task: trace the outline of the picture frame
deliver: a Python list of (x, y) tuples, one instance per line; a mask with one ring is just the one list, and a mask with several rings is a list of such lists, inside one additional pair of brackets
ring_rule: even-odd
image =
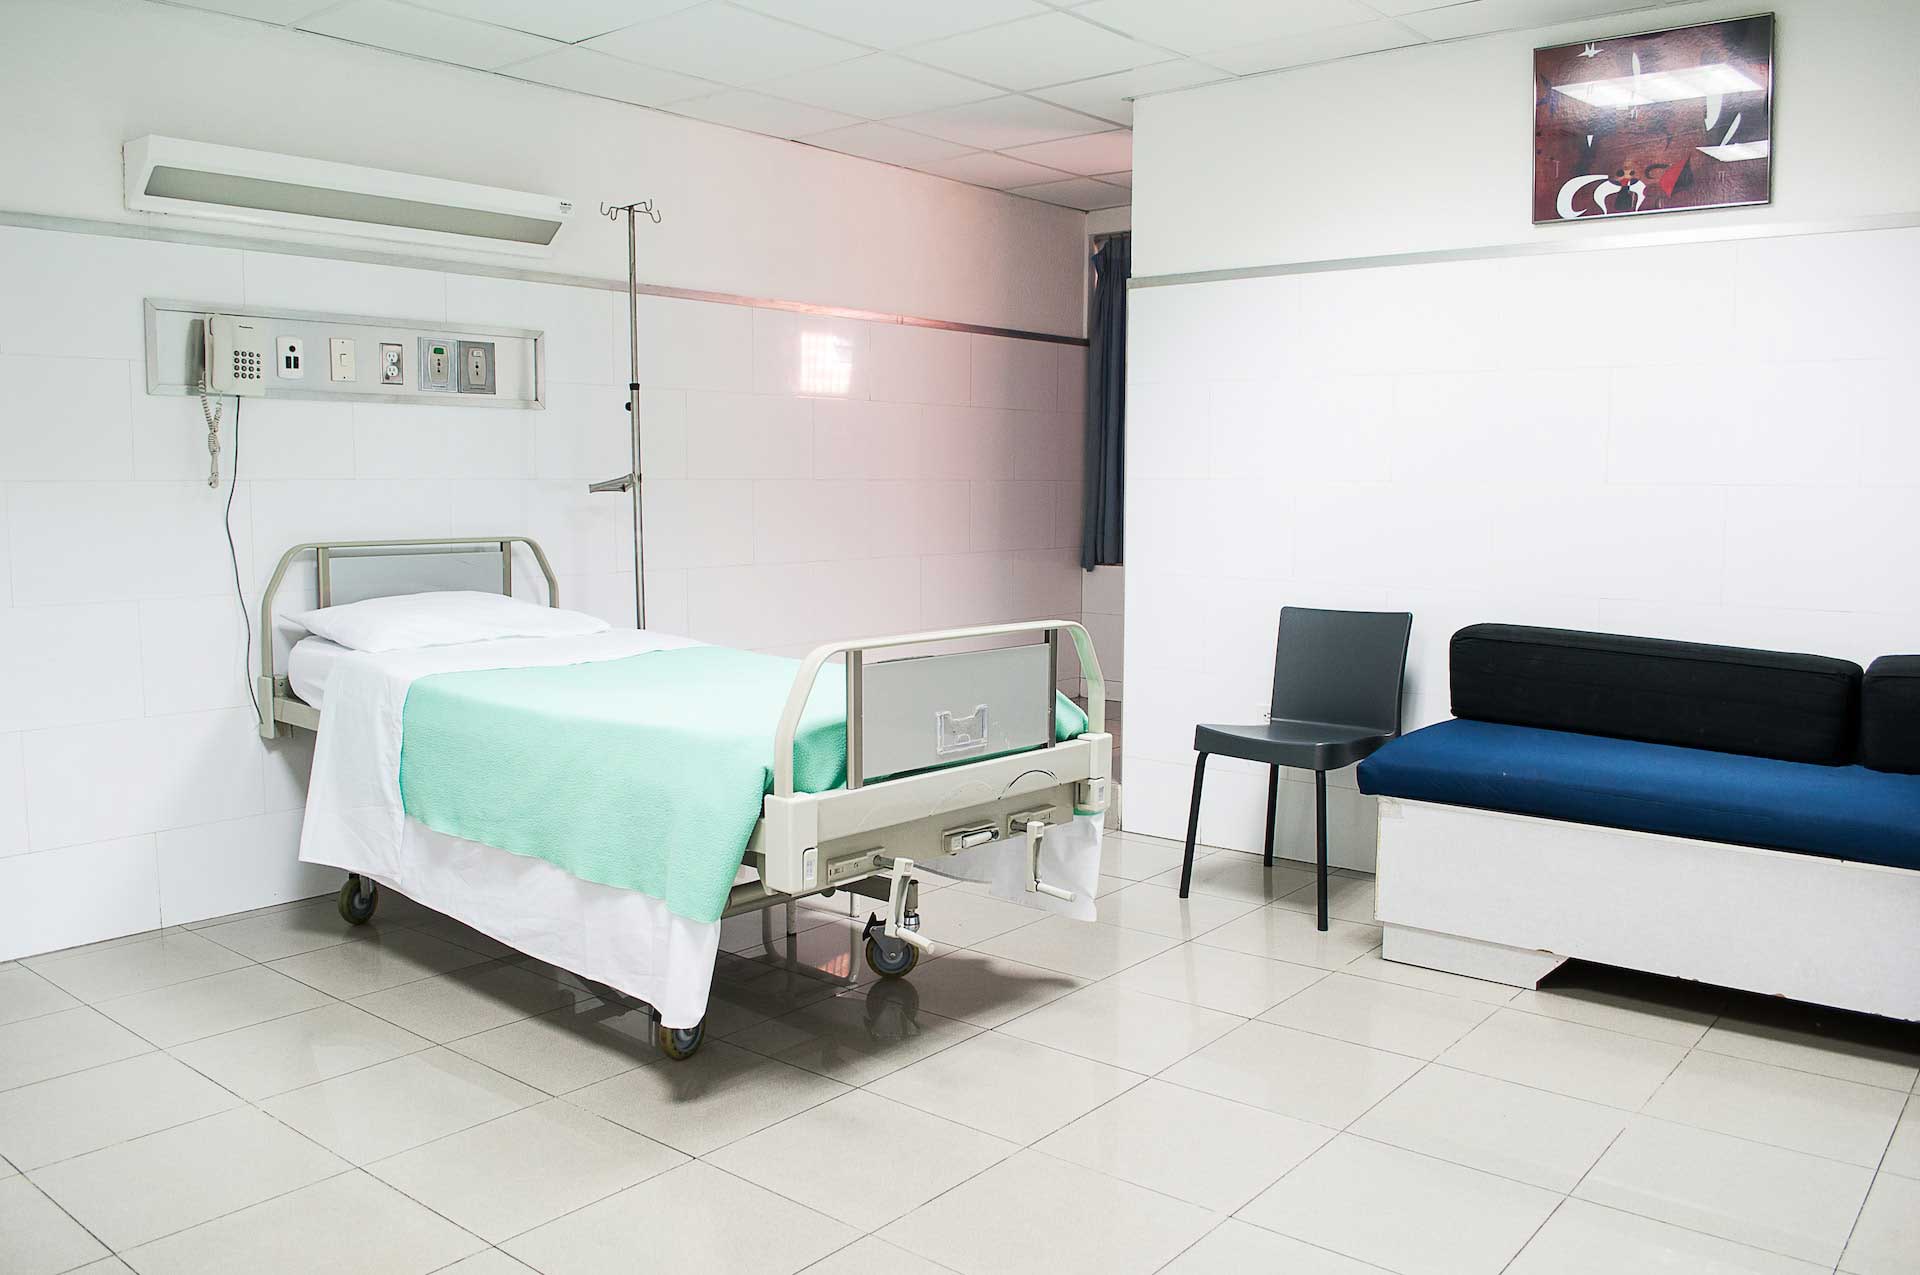
[(1767, 204), (1771, 202), (1775, 16), (1764, 14), (1534, 49), (1534, 173), (1531, 220), (1537, 225)]

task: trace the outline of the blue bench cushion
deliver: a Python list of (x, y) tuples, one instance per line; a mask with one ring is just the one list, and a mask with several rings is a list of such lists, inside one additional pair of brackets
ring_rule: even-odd
[(1528, 727), (1456, 719), (1412, 732), (1389, 743), (1358, 767), (1359, 788), (1366, 793), (1811, 854), (1920, 870), (1920, 776), (1885, 773), (1858, 766), (1826, 766)]

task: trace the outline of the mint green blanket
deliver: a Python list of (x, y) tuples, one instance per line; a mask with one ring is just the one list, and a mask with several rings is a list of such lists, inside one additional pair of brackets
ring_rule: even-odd
[[(773, 738), (799, 661), (703, 645), (567, 666), (452, 672), (423, 677), (412, 684), (405, 703), (399, 780), (405, 813), (440, 832), (548, 861), (586, 881), (645, 892), (688, 920), (718, 921), (772, 782)], [(845, 690), (841, 669), (823, 669), (795, 738), (795, 790), (819, 793), (845, 784)], [(1056, 738), (1067, 740), (1085, 731), (1088, 720), (1079, 708), (1060, 696), (1056, 706)]]

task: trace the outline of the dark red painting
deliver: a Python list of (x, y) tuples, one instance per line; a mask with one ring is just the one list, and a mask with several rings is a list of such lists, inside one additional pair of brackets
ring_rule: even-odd
[(1533, 221), (1542, 223), (1767, 203), (1771, 198), (1772, 14), (1535, 50), (1535, 161)]

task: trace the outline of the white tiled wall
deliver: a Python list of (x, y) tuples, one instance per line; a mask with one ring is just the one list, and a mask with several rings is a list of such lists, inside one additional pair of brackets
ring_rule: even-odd
[[(542, 541), (561, 577), (562, 603), (631, 623), (631, 522), (624, 497), (586, 495), (586, 483), (626, 471), (626, 315), (616, 293), (240, 251), (0, 227), (0, 658), (0, 959), (325, 891), (339, 874), (304, 869), (295, 858), (310, 739), (258, 740), (246, 692), (245, 654), (222, 523), (227, 489), (209, 490), (198, 400), (145, 395), (140, 307), (145, 296), (543, 328), (552, 383), (546, 412), (253, 401), (243, 407), (232, 525), (250, 607), (284, 548), (300, 540), (525, 532)], [(708, 640), (785, 653), (848, 634), (1079, 614), (1080, 347), (646, 298), (642, 331), (650, 623)]]
[[(1920, 347), (1920, 230), (1888, 230), (1344, 272), (1138, 290), (1132, 295), (1127, 607), (1127, 826), (1153, 835), (1184, 835), (1196, 721), (1259, 721), (1269, 691), (1274, 630), (1282, 604), (1408, 609), (1415, 615), (1406, 710), (1409, 729), (1448, 716), (1446, 645), (1455, 629), (1480, 620), (1543, 624), (1825, 653), (1859, 661), (1920, 647), (1920, 433), (1911, 387), (1913, 350)], [(1225, 760), (1210, 764), (1201, 836), (1210, 843), (1256, 849), (1263, 830), (1265, 776), (1256, 768)], [(1365, 867), (1371, 859), (1375, 815), (1345, 774), (1330, 797), (1335, 860)], [(1284, 790), (1283, 853), (1310, 858), (1311, 777), (1296, 774)]]
[(1124, 565), (1100, 566), (1083, 574), (1081, 595), (1082, 621), (1093, 640), (1100, 658), (1108, 700), (1123, 700), (1124, 666)]

